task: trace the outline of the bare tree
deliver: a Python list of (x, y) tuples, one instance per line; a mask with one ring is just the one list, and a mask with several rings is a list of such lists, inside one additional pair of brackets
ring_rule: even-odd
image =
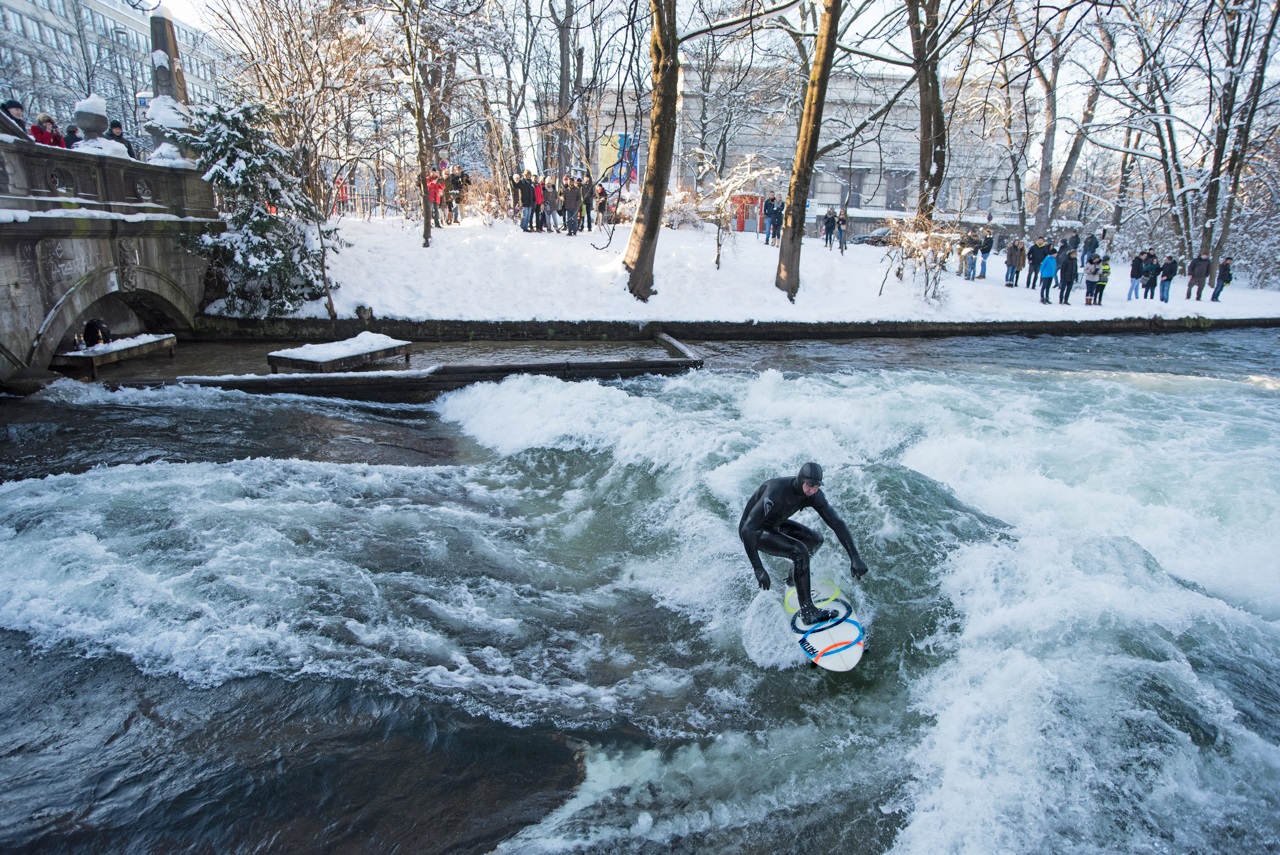
[(645, 302), (653, 293), (653, 263), (662, 222), (662, 214), (673, 161), (675, 146), (680, 64), (678, 55), (679, 43), (719, 32), (736, 30), (793, 7), (800, 0), (787, 0), (767, 9), (751, 9), (739, 15), (700, 27), (682, 36), (678, 34), (676, 0), (650, 0), (652, 19), (650, 46), (652, 81), (648, 157), (637, 214), (623, 262), (629, 278), (628, 287), (633, 296)]
[(805, 211), (816, 158), (830, 72), (835, 52), (842, 0), (824, 0), (813, 57), (788, 195), (775, 286), (786, 293), (792, 303), (800, 287), (799, 268), (801, 245), (805, 230)]

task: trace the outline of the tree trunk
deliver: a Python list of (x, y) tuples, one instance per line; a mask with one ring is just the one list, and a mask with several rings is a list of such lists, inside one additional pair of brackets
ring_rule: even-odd
[(1106, 78), (1110, 68), (1111, 52), (1104, 52), (1100, 67), (1095, 77), (1085, 103), (1080, 125), (1074, 137), (1066, 159), (1054, 189), (1049, 217), (1050, 221), (1055, 220), (1058, 216), (1073, 179), (1074, 171), (1079, 161), (1087, 135), (1086, 128), (1093, 120), (1101, 93), (1102, 83)]
[(1136, 146), (1135, 133), (1133, 127), (1127, 127), (1125, 132), (1124, 149), (1121, 155), (1119, 176), (1116, 194), (1116, 203), (1113, 209), (1111, 224), (1114, 229), (1119, 229), (1123, 222), (1124, 211), (1127, 203), (1130, 182), (1135, 165), (1135, 156), (1130, 151)]
[(824, 0), (822, 17), (820, 21), (800, 128), (785, 215), (775, 286), (786, 293), (790, 301), (794, 302), (800, 283), (799, 271), (802, 242), (806, 227), (806, 208), (816, 157), (827, 91), (837, 38), (843, 0)]
[(946, 116), (944, 110), (944, 96), (938, 70), (937, 42), (939, 25), (938, 0), (907, 0), (908, 23), (911, 37), (914, 70), (917, 74), (920, 125), (917, 218), (922, 227), (932, 221), (938, 194), (945, 176), (947, 149)]
[(651, 38), (651, 57), (653, 72), (653, 85), (649, 132), (648, 159), (641, 188), (641, 198), (623, 264), (629, 275), (628, 291), (639, 300), (646, 301), (655, 293), (653, 286), (653, 266), (663, 215), (674, 150), (679, 92), (679, 69), (676, 0), (651, 0), (653, 19)]

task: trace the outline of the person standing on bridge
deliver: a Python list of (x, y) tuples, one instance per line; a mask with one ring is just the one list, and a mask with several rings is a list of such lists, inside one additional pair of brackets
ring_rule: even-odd
[(131, 142), (125, 137), (122, 127), (122, 123), (118, 120), (111, 120), (106, 138), (112, 141), (122, 144), (125, 148), (130, 159), (136, 159), (136, 154)]
[(804, 508), (813, 508), (835, 534), (850, 558), (850, 573), (859, 581), (869, 570), (859, 555), (847, 526), (828, 502), (821, 490), (823, 475), (821, 465), (809, 461), (801, 467), (797, 476), (776, 478), (764, 482), (748, 501), (739, 523), (739, 533), (760, 588), (767, 591), (771, 586), (771, 580), (760, 559), (760, 552), (790, 559), (793, 566), (789, 580), (796, 588), (801, 619), (810, 625), (833, 619), (836, 612), (816, 608), (812, 601), (809, 559), (823, 543), (823, 536), (789, 518)]
[(36, 124), (32, 125), (29, 132), (32, 138), (38, 143), (49, 146), (66, 148), (65, 140), (61, 132), (58, 128), (52, 116), (46, 113), (42, 113), (38, 115)]

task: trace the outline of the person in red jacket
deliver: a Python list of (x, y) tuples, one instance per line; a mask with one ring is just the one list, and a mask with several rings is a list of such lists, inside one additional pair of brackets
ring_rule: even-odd
[(65, 140), (52, 117), (45, 112), (38, 115), (36, 124), (31, 126), (30, 134), (35, 141), (45, 145), (66, 148)]
[(440, 207), (443, 203), (444, 195), (444, 185), (438, 170), (432, 169), (428, 175), (427, 188), (432, 218), (435, 227), (442, 228), (440, 213)]

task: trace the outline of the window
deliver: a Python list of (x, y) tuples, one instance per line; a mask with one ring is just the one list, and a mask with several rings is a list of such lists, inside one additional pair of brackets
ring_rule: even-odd
[(841, 175), (845, 186), (842, 196), (842, 207), (852, 209), (861, 208), (863, 203), (864, 181), (867, 170), (861, 169), (841, 169)]
[(890, 171), (885, 174), (886, 194), (885, 207), (890, 210), (905, 210), (909, 198), (913, 173), (902, 171)]
[(952, 197), (953, 183), (951, 177), (944, 178), (937, 195), (936, 206), (938, 210), (952, 210)]
[(980, 183), (978, 189), (978, 199), (977, 206), (979, 209), (988, 210), (991, 208), (995, 181), (989, 178)]

